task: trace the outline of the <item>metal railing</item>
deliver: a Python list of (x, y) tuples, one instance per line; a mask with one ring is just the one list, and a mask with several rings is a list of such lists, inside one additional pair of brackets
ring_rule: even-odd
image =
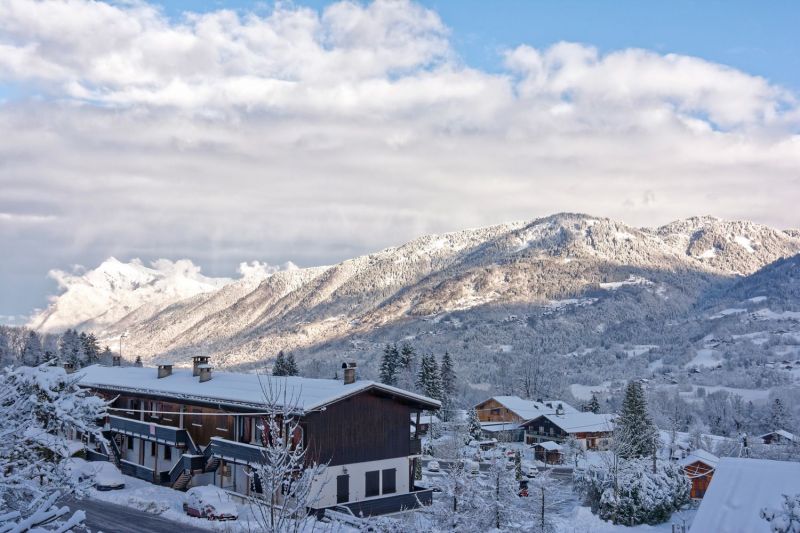
[(135, 436), (147, 440), (154, 441), (179, 447), (183, 447), (192, 452), (197, 450), (188, 432), (184, 429), (131, 419), (112, 415), (108, 417), (110, 430), (115, 432)]
[(120, 466), (121, 471), (123, 474), (138, 478), (146, 481), (153, 482), (155, 479), (154, 470), (150, 468), (124, 460), (122, 460)]

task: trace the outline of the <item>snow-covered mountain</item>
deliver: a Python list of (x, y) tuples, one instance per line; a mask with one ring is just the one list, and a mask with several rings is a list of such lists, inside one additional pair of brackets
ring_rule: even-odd
[(480, 353), (503, 353), (540, 348), (565, 335), (561, 345), (570, 346), (569, 335), (587, 335), (588, 330), (607, 337), (628, 322), (632, 330), (647, 331), (647, 320), (666, 321), (692, 310), (709, 290), (753, 273), (775, 260), (800, 253), (800, 238), (796, 231), (782, 231), (749, 222), (731, 222), (709, 217), (695, 217), (656, 228), (635, 228), (613, 220), (574, 214), (559, 214), (537, 220), (421, 237), (408, 243), (326, 267), (294, 268), (232, 280), (204, 278), (191, 262), (181, 261), (147, 268), (138, 263), (124, 264), (111, 260), (82, 276), (62, 276), (65, 291), (32, 323), (36, 328), (52, 330), (72, 326), (99, 331), (108, 341), (129, 330), (128, 351), (149, 358), (165, 356), (178, 360), (197, 352), (212, 353), (218, 365), (246, 364), (271, 357), (280, 349), (294, 350), (309, 364), (346, 355), (370, 362), (382, 343), (409, 338), (425, 346), (448, 348), (464, 359), (476, 359)]

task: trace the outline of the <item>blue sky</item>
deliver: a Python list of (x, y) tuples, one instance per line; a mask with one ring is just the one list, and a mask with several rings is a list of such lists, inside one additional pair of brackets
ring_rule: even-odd
[[(766, 2), (739, 0), (673, 0), (667, 1), (625, 0), (607, 1), (551, 0), (423, 0), (418, 2), (436, 11), (451, 30), (451, 41), (468, 65), (490, 71), (499, 71), (502, 67), (501, 51), (524, 43), (542, 48), (559, 41), (573, 41), (594, 45), (603, 53), (624, 48), (637, 47), (661, 52), (693, 55), (764, 77), (800, 94), (800, 0), (777, 0)], [(264, 9), (271, 4), (237, 0), (225, 1), (170, 0), (159, 2), (170, 16), (177, 17), (185, 10), (202, 11), (226, 8), (241, 10)], [(314, 0), (293, 2), (320, 10), (331, 2)]]

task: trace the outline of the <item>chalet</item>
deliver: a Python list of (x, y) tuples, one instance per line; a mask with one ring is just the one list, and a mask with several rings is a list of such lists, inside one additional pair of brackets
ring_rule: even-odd
[(494, 396), (480, 403), (475, 406), (479, 421), (483, 423), (514, 422), (519, 423), (527, 421), (544, 414), (575, 413), (580, 412), (565, 402), (554, 400), (525, 400), (516, 396)]
[(692, 485), (690, 495), (692, 499), (702, 499), (707, 491), (715, 470), (716, 466), (719, 461), (718, 457), (702, 449), (696, 449), (679, 462), (686, 476), (690, 481)]
[(417, 422), (417, 413), (412, 413), (411, 418), (411, 431), (423, 436), (427, 435), (430, 430), (431, 426), (440, 425), (441, 421), (436, 415), (430, 414), (426, 414), (421, 416)]
[(552, 441), (545, 441), (534, 444), (533, 447), (535, 459), (546, 464), (559, 464), (563, 463), (564, 455), (562, 446)]
[(785, 430), (776, 430), (758, 437), (764, 442), (762, 443), (769, 445), (781, 445), (800, 444), (800, 437), (797, 436)]
[(783, 495), (792, 495), (798, 492), (798, 480), (800, 480), (800, 463), (780, 461), (723, 457), (716, 465), (713, 481), (708, 488), (691, 525), (690, 533), (705, 533), (709, 532), (724, 533), (772, 533), (772, 524), (761, 518), (761, 509), (769, 509), (780, 510), (784, 499)]
[(305, 447), (307, 460), (328, 464), (325, 474), (319, 481), (322, 498), (312, 506), (317, 510), (344, 504), (357, 515), (369, 516), (411, 508), (432, 502), (430, 491), (415, 488), (413, 480), (414, 467), (421, 453), (420, 438), (410, 429), (409, 417), (418, 418), (422, 410), (438, 410), (438, 401), (391, 386), (355, 379), (355, 364), (344, 364), (344, 381), (295, 377), (278, 377), (213, 371), (207, 357), (195, 357), (191, 369), (175, 369), (167, 362), (157, 368), (88, 366), (80, 371), (78, 384), (113, 402), (104, 425), (109, 446), (90, 454), (91, 459), (113, 461), (128, 475), (182, 490), (199, 485), (212, 484), (245, 496), (261, 489), (251, 472), (254, 465), (263, 462), (262, 445), (269, 436), (264, 434), (262, 418), (268, 405), (264, 390), (280, 391), (280, 397), (296, 415), (300, 429), (291, 437), (296, 445)]
[(547, 441), (562, 442), (571, 437), (577, 440), (583, 449), (606, 449), (612, 434), (615, 415), (603, 414), (597, 414), (589, 412), (572, 412), (559, 414), (544, 414), (520, 424), (524, 432), (524, 442), (529, 445)]

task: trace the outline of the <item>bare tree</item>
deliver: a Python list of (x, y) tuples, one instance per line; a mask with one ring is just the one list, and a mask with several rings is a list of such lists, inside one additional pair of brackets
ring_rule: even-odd
[(301, 390), (289, 391), (285, 378), (264, 376), (260, 378), (266, 414), (262, 418), (259, 428), (262, 434), (262, 461), (253, 468), (251, 482), (253, 489), (252, 508), (259, 530), (271, 533), (294, 533), (313, 529), (317, 519), (309, 512), (312, 506), (320, 500), (325, 483), (324, 475), (326, 467), (307, 455), (308, 449), (303, 444), (299, 418), (302, 413), (299, 400)]

